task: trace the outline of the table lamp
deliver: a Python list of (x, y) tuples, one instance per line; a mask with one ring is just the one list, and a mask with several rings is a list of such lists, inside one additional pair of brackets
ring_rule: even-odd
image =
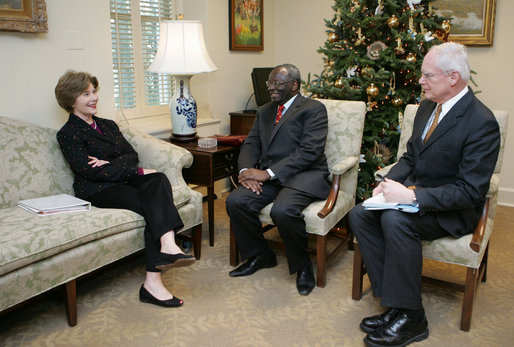
[(160, 22), (160, 36), (158, 49), (155, 57), (147, 71), (159, 73), (168, 73), (174, 76), (176, 83), (175, 90), (170, 100), (170, 114), (172, 126), (172, 135), (170, 140), (180, 142), (191, 141), (199, 137), (196, 133), (197, 115), (197, 104), (190, 91), (190, 80), (192, 75), (218, 70), (210, 58), (206, 48), (201, 21), (177, 20), (179, 21), (170, 20)]

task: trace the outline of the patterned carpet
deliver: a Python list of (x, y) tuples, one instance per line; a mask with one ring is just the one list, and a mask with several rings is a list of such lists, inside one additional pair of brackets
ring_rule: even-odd
[[(381, 311), (378, 300), (372, 297), (366, 276), (363, 297), (359, 302), (351, 299), (352, 252), (344, 249), (328, 267), (327, 285), (324, 289), (317, 288), (307, 297), (298, 296), (295, 286), (295, 277), (288, 274), (286, 260), (282, 252), (277, 252), (279, 265), (272, 269), (262, 270), (248, 278), (229, 278), (228, 273), (232, 268), (228, 263), (228, 220), (222, 199), (216, 201), (215, 247), (208, 247), (208, 233), (204, 230), (201, 261), (191, 267), (174, 269), (165, 273), (165, 283), (172, 292), (186, 302), (182, 308), (168, 309), (140, 303), (137, 294), (144, 277), (144, 262), (142, 256), (78, 282), (78, 325), (72, 329), (68, 327), (62, 301), (56, 293), (48, 293), (21, 307), (0, 317), (0, 346), (145, 346), (156, 345), (171, 346), (363, 346), (362, 340), (365, 335), (357, 326), (363, 317)], [(512, 344), (514, 333), (510, 324), (514, 319), (514, 236), (511, 232), (514, 222), (514, 208), (498, 207), (491, 244), (487, 283), (481, 285), (475, 302), (471, 330), (467, 333), (459, 330), (462, 293), (424, 285), (423, 298), (430, 329), (430, 337), (415, 346), (504, 346)], [(457, 269), (429, 264), (429, 270), (447, 274)]]

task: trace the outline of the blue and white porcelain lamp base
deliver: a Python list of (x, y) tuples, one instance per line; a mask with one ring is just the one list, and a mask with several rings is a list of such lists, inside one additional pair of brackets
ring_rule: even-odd
[(176, 82), (176, 88), (174, 93), (170, 100), (170, 114), (172, 126), (172, 135), (170, 138), (171, 141), (180, 142), (186, 142), (193, 141), (199, 137), (196, 132), (197, 118), (197, 104), (190, 92), (190, 80), (193, 75), (174, 75)]

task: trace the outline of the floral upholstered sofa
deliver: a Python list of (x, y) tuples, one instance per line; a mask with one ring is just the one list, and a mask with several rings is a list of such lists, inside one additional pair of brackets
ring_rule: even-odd
[[(55, 130), (0, 116), (0, 311), (6, 310), (26, 300), (57, 286), (64, 285), (66, 310), (70, 327), (77, 324), (76, 296), (76, 279), (82, 276), (144, 248), (143, 230), (145, 223), (141, 216), (128, 210), (91, 208), (91, 211), (47, 216), (35, 215), (16, 206), (19, 200), (66, 193), (72, 195), (73, 175), (62, 155), (55, 136)], [(123, 134), (137, 151), (142, 166), (153, 168), (166, 174), (172, 184), (174, 200), (185, 225), (183, 230), (191, 229), (192, 238), (196, 259), (200, 257), (202, 210), (202, 195), (188, 187), (182, 176), (182, 168), (192, 164), (193, 157), (188, 151), (130, 128), (121, 126)]]

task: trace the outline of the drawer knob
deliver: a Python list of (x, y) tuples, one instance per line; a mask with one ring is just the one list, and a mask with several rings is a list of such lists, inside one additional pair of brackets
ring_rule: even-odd
[(228, 153), (230, 154), (225, 154), (225, 160), (229, 161), (233, 159), (234, 158), (234, 154), (232, 153)]
[(232, 174), (233, 170), (234, 172), (234, 167), (235, 166), (231, 165), (227, 167), (225, 167), (225, 172), (228, 174)]

